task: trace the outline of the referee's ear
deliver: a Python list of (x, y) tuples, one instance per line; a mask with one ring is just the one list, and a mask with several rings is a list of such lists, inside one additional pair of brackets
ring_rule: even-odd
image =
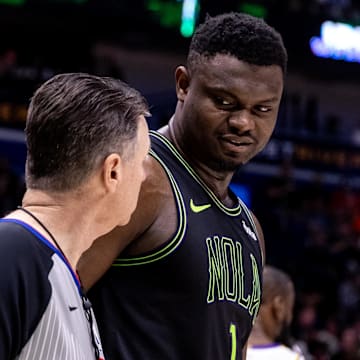
[(102, 178), (106, 193), (107, 192), (115, 192), (121, 184), (123, 176), (123, 168), (122, 170), (123, 163), (122, 159), (118, 153), (112, 153), (106, 157), (103, 163), (102, 168)]

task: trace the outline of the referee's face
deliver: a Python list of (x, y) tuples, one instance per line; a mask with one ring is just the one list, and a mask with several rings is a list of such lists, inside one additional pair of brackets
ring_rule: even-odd
[(119, 195), (120, 199), (118, 199), (117, 206), (119, 206), (120, 217), (117, 225), (126, 225), (130, 220), (131, 216), (137, 205), (141, 185), (144, 180), (146, 175), (145, 164), (150, 145), (150, 140), (148, 132), (148, 126), (144, 116), (140, 116), (138, 120), (138, 126), (136, 142), (131, 150), (133, 151), (133, 155), (124, 162), (122, 170), (123, 170), (123, 178)]

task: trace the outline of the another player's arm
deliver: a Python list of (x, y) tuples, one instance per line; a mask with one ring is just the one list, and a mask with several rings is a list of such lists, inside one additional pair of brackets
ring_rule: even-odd
[(117, 227), (107, 234), (95, 240), (91, 247), (83, 253), (78, 263), (77, 269), (81, 278), (82, 284), (86, 290), (93, 286), (110, 267), (114, 261), (127, 246), (147, 231), (155, 221), (162, 206), (160, 186), (163, 180), (161, 178), (161, 172), (159, 173), (158, 165), (153, 158), (149, 158), (149, 164), (147, 164), (147, 177), (142, 185), (136, 210), (134, 212), (129, 223), (125, 226)]
[(266, 261), (266, 250), (264, 236), (261, 225), (255, 215), (252, 212), (252, 216), (255, 223), (257, 232), (259, 237), (259, 243), (261, 250), (262, 254), (262, 258), (263, 266), (265, 265)]

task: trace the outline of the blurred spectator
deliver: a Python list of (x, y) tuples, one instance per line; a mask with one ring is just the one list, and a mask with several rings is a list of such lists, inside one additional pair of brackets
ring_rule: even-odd
[(281, 359), (296, 360), (304, 359), (303, 355), (293, 349), (293, 341), (290, 334), (290, 328), (293, 316), (293, 310), (295, 298), (295, 292), (293, 282), (287, 274), (279, 269), (271, 266), (265, 266), (263, 273), (263, 285), (262, 302), (248, 342), (247, 360), (277, 360)]
[(299, 341), (307, 346), (312, 360), (321, 360), (360, 359), (357, 341), (359, 341), (360, 323), (357, 319), (360, 315), (360, 234), (359, 230), (360, 196), (359, 189), (346, 182), (338, 186), (330, 186), (323, 183), (321, 178), (314, 177), (313, 181), (304, 183), (295, 180), (291, 171), (281, 172), (277, 178), (269, 178), (261, 183), (252, 182), (254, 196), (252, 208), (263, 224), (268, 254), (268, 263), (285, 270), (290, 274), (297, 290), (293, 326), (293, 334)]
[(340, 283), (338, 291), (339, 302), (341, 319), (344, 324), (347, 324), (353, 321), (354, 314), (360, 314), (360, 269), (357, 267), (350, 271), (349, 270), (349, 275)]
[(23, 193), (24, 189), (22, 180), (13, 172), (11, 170), (8, 161), (4, 158), (0, 158), (0, 216), (2, 217), (8, 212), (14, 209), (18, 204), (19, 206)]
[(11, 49), (7, 49), (2, 53), (0, 55), (0, 78), (6, 78), (13, 68), (15, 66), (17, 58), (17, 55), (15, 51)]
[(348, 327), (344, 329), (344, 330), (341, 336), (340, 343), (340, 351), (333, 358), (333, 360), (360, 360), (360, 334), (355, 327)]

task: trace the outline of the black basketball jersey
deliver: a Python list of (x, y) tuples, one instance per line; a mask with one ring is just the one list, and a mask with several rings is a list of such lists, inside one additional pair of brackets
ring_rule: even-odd
[(161, 360), (237, 360), (242, 359), (242, 348), (247, 340), (260, 304), (261, 290), (262, 258), (257, 232), (249, 211), (240, 199), (236, 207), (228, 208), (221, 203), (169, 141), (159, 133), (151, 132), (152, 147), (151, 154), (164, 168), (172, 187), (177, 206), (178, 220), (177, 230), (171, 239), (154, 251), (135, 257), (118, 257), (111, 268), (89, 293), (99, 325), (106, 357), (111, 360), (144, 360), (148, 359)]

